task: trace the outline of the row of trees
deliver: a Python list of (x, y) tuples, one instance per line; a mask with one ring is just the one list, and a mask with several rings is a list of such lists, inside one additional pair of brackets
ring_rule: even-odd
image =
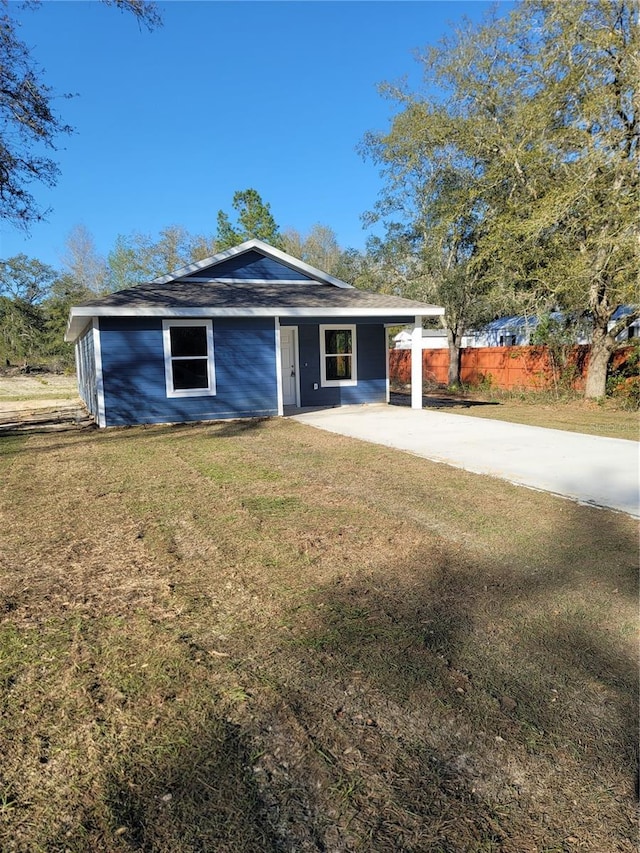
[(68, 273), (59, 273), (51, 267), (34, 259), (21, 254), (0, 262), (0, 358), (3, 364), (31, 365), (44, 361), (54, 366), (67, 367), (73, 363), (73, 353), (63, 340), (69, 308), (86, 293), (84, 286), (78, 286)]
[(64, 368), (73, 365), (73, 351), (63, 340), (70, 308), (89, 299), (151, 280), (247, 240), (256, 237), (338, 277), (353, 278), (366, 264), (359, 252), (342, 250), (334, 232), (328, 226), (316, 225), (305, 235), (292, 229), (282, 233), (268, 205), (254, 188), (234, 193), (231, 214), (219, 210), (216, 231), (213, 235), (192, 234), (180, 225), (167, 226), (157, 235), (138, 233), (117, 236), (113, 249), (103, 256), (98, 252), (91, 234), (82, 226), (76, 227), (68, 237), (60, 268), (56, 270), (37, 259), (22, 254), (0, 261), (0, 358), (3, 363), (20, 364), (55, 363)]

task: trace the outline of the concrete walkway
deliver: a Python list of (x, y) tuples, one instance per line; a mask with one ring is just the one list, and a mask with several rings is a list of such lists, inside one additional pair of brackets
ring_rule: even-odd
[(295, 420), (314, 427), (394, 448), (470, 471), (502, 478), (514, 483), (557, 494), (585, 504), (618, 510), (640, 518), (640, 445), (634, 441), (601, 437), (426, 410), (415, 410), (398, 406), (370, 405), (344, 407), (303, 412), (294, 416)]

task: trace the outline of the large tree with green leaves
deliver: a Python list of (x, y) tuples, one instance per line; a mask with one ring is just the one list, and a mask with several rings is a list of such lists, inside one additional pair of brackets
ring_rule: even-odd
[(227, 213), (222, 210), (218, 211), (217, 220), (216, 248), (219, 252), (252, 238), (257, 238), (277, 248), (282, 248), (282, 238), (277, 224), (271, 212), (269, 203), (264, 202), (258, 192), (252, 188), (235, 192), (232, 201), (232, 206), (235, 211), (235, 223), (232, 222)]
[[(607, 364), (616, 344), (616, 336), (639, 315), (635, 309), (609, 330), (618, 305), (638, 301), (638, 130), (639, 31), (635, 4), (626, 0), (531, 0), (515, 7), (507, 17), (490, 19), (479, 27), (467, 24), (421, 58), (429, 87), (425, 93), (411, 93), (399, 87), (385, 87), (400, 108), (389, 133), (369, 136), (366, 145), (382, 165), (386, 179), (380, 215), (399, 209), (409, 230), (420, 233), (420, 228), (447, 230), (447, 223), (473, 217), (473, 245), (464, 260), (467, 271), (503, 304), (545, 310), (553, 306), (590, 315), (593, 336), (585, 394), (591, 397), (604, 396)], [(456, 180), (462, 179), (459, 195), (431, 191), (447, 160), (455, 165)], [(443, 96), (432, 95), (435, 82)]]
[(34, 258), (19, 254), (0, 262), (0, 360), (9, 363), (20, 362), (29, 363), (40, 357), (43, 353), (46, 316), (43, 303), (49, 295), (57, 274), (54, 269)]
[[(35, 10), (40, 4), (37, 0), (21, 3), (0, 0), (0, 218), (24, 228), (43, 218), (47, 211), (42, 209), (32, 193), (32, 184), (55, 185), (60, 170), (52, 154), (58, 149), (60, 139), (73, 131), (55, 111), (54, 102), (59, 96), (44, 81), (42, 72), (28, 47), (19, 35), (18, 10)], [(161, 20), (155, 3), (144, 0), (102, 0), (106, 4), (132, 13), (139, 22), (150, 29), (157, 27)]]
[(34, 258), (30, 258), (23, 253), (0, 261), (0, 294), (14, 300), (18, 300), (30, 304), (37, 304), (43, 301), (49, 294), (52, 285), (58, 273), (51, 267)]
[(7, 365), (18, 363), (29, 365), (39, 360), (43, 354), (46, 325), (46, 315), (41, 305), (28, 302), (21, 299), (12, 299), (0, 294), (0, 360)]

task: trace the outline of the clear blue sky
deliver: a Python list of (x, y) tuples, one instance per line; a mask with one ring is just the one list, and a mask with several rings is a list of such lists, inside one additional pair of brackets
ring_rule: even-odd
[[(53, 208), (47, 222), (33, 226), (29, 237), (7, 224), (0, 225), (0, 257), (24, 252), (58, 268), (68, 233), (80, 223), (93, 234), (98, 251), (106, 255), (118, 234), (156, 233), (164, 226), (178, 223), (194, 233), (215, 234), (217, 210), (231, 211), (233, 191), (254, 187), (268, 203), (280, 227), (307, 231), (316, 221), (334, 228), (342, 247), (363, 248), (368, 232), (363, 230), (360, 215), (374, 204), (381, 185), (376, 168), (355, 150), (366, 131), (386, 128), (394, 107), (377, 93), (377, 83), (407, 76), (412, 86), (418, 86), (422, 74), (413, 52), (437, 41), (463, 16), (478, 22), (491, 4), (478, 2), (266, 2), (159, 2), (165, 25), (152, 33), (140, 29), (133, 18), (96, 2), (45, 2), (38, 10), (19, 12), (22, 35), (56, 93), (78, 93), (72, 100), (59, 100), (59, 115), (76, 129), (57, 156), (62, 172), (56, 188), (33, 187), (40, 205)], [(499, 9), (505, 13), (512, 4), (502, 3)]]

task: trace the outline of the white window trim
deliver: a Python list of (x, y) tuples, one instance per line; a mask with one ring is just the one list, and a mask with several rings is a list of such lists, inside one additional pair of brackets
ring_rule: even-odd
[[(320, 344), (320, 361), (321, 383), (321, 387), (344, 387), (357, 385), (357, 357), (356, 324), (327, 324), (319, 326)], [(334, 380), (326, 378), (326, 359), (327, 355), (325, 345), (325, 331), (332, 331), (351, 330), (352, 350), (351, 356), (352, 362), (351, 378)], [(334, 355), (329, 352), (329, 356)]]
[[(216, 394), (214, 351), (213, 324), (210, 319), (170, 319), (162, 321), (166, 388), (167, 398), (178, 398), (208, 396), (212, 396)], [(184, 389), (174, 389), (173, 384), (173, 378), (170, 329), (179, 326), (201, 326), (207, 329), (207, 353), (209, 384), (208, 388)]]

